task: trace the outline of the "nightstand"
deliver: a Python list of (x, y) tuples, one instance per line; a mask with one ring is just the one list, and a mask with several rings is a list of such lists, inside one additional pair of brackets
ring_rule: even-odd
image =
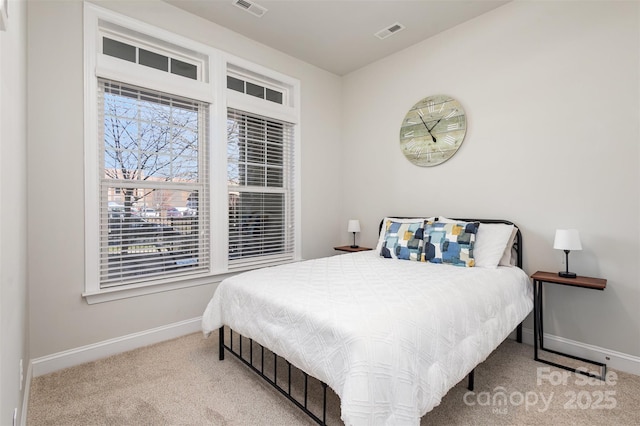
[(334, 247), (334, 250), (348, 252), (352, 252), (350, 253), (356, 252), (367, 251), (372, 250), (372, 248), (364, 247), (360, 246), (355, 248), (350, 246), (351, 245), (348, 245), (344, 246), (340, 246)]
[[(544, 348), (543, 317), (543, 283), (552, 284), (563, 285), (588, 289), (601, 290), (605, 289), (607, 280), (603, 279), (579, 276), (575, 278), (567, 278), (561, 277), (556, 273), (550, 272), (538, 271), (531, 276), (534, 284), (534, 360), (548, 364), (559, 368), (604, 380), (606, 375), (606, 364), (548, 349)], [(601, 375), (597, 376), (588, 372), (563, 365), (547, 360), (538, 357), (538, 350), (544, 351), (599, 366), (601, 371)]]

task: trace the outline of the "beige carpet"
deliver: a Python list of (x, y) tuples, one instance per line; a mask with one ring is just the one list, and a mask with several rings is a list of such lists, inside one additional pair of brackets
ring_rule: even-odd
[[(218, 361), (217, 335), (206, 339), (198, 333), (32, 379), (27, 425), (306, 425), (313, 424), (302, 412), (231, 355), (227, 355), (224, 361)], [(475, 393), (468, 393), (465, 380), (449, 391), (440, 405), (422, 417), (421, 425), (518, 425), (522, 424), (565, 425), (640, 425), (640, 377), (615, 371), (616, 380), (606, 383), (564, 372), (532, 360), (533, 347), (507, 340), (476, 370)], [(329, 399), (328, 424), (341, 424), (338, 398), (331, 392)], [(312, 383), (310, 405), (315, 411), (318, 407), (319, 385)], [(301, 392), (300, 374), (294, 376), (294, 392)], [(286, 369), (286, 365), (278, 363), (278, 378)], [(272, 372), (271, 359), (265, 355), (265, 362)]]

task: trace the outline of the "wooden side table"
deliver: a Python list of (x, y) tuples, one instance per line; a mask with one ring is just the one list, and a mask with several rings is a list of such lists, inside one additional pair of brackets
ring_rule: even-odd
[(334, 247), (334, 250), (348, 252), (352, 253), (355, 252), (368, 251), (373, 249), (371, 248), (359, 246), (354, 248), (349, 245), (347, 245), (345, 246), (340, 246)]
[[(561, 277), (556, 273), (550, 272), (538, 271), (531, 276), (534, 283), (534, 360), (548, 364), (559, 368), (604, 380), (606, 375), (606, 364), (553, 350), (544, 347), (543, 319), (543, 283), (580, 287), (588, 289), (601, 290), (605, 289), (607, 280), (596, 278), (579, 276), (575, 278), (567, 278)], [(600, 377), (588, 372), (539, 358), (537, 353), (540, 350), (599, 366), (601, 370)]]

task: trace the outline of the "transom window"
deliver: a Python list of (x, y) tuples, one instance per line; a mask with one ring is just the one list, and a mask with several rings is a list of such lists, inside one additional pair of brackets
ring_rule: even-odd
[(159, 53), (104, 36), (103, 39), (103, 54), (121, 59), (130, 62), (137, 63), (141, 65), (178, 75), (195, 80), (198, 80), (198, 65), (171, 57), (167, 54)]
[(227, 88), (241, 93), (245, 93), (252, 96), (272, 102), (282, 104), (283, 102), (283, 92), (280, 90), (276, 90), (265, 86), (261, 84), (254, 83), (228, 74), (227, 79)]

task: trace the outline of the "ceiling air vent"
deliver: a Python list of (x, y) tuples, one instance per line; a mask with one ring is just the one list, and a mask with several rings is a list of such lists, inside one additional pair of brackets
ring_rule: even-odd
[(233, 4), (239, 8), (248, 12), (258, 17), (262, 17), (267, 11), (267, 9), (255, 3), (251, 2), (247, 0), (233, 0)]
[(376, 33), (374, 35), (380, 39), (384, 39), (406, 28), (405, 27), (405, 26), (397, 22), (388, 27), (381, 30)]

